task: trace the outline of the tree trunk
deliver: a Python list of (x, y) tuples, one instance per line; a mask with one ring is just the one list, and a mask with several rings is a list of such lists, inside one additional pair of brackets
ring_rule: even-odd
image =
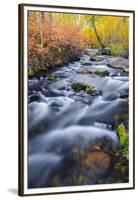
[(74, 25), (75, 25), (79, 26), (80, 22), (80, 14), (76, 14), (75, 16), (74, 14)]
[(100, 36), (98, 34), (97, 29), (95, 23), (95, 16), (93, 14), (92, 19), (92, 23), (96, 36), (99, 43), (103, 50), (105, 47), (105, 46), (102, 42)]
[(52, 13), (48, 13), (49, 25), (50, 31), (49, 29), (50, 32), (50, 36), (52, 33)]
[(44, 12), (40, 12), (40, 39), (41, 47), (43, 47), (44, 41), (44, 26), (43, 28), (44, 24)]

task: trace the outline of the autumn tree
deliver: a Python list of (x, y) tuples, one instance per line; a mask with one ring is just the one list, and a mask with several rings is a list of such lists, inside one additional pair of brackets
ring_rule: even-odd
[(92, 48), (98, 48), (102, 49), (106, 47), (110, 47), (113, 54), (128, 55), (129, 43), (128, 45), (129, 32), (128, 30), (129, 26), (129, 22), (128, 17), (113, 16), (89, 15), (83, 14), (57, 13), (46, 12), (42, 11), (40, 12), (28, 11), (28, 46), (29, 54), (28, 63), (30, 71), (47, 70), (47, 68), (65, 64), (69, 62), (80, 58), (85, 48), (89, 47)]
[(36, 72), (43, 70), (47, 70), (47, 68), (65, 64), (69, 62), (74, 60), (79, 59), (82, 54), (85, 44), (82, 32), (80, 27), (78, 21), (77, 15), (71, 14), (60, 13), (42, 12), (30, 12), (28, 16), (29, 20), (28, 21), (29, 30), (28, 28), (29, 46), (29, 68), (30, 74)]
[(40, 38), (41, 47), (43, 47), (44, 39), (44, 25), (45, 15), (43, 11), (41, 11), (40, 14), (40, 36), (41, 40)]
[(82, 15), (81, 18), (81, 25), (83, 32), (84, 38), (86, 38), (93, 47), (98, 48), (102, 48), (107, 47), (111, 48), (113, 53), (124, 54), (128, 55), (128, 28), (129, 26), (128, 21), (128, 17), (112, 16), (106, 16), (88, 15)]
[(97, 30), (97, 28), (95, 24), (95, 17), (96, 16), (92, 15), (92, 20), (91, 18), (93, 28), (95, 32), (95, 34), (100, 45), (102, 49), (106, 47), (105, 46), (102, 41)]

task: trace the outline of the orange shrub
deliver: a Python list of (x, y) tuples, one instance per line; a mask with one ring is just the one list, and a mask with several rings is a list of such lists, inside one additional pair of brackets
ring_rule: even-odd
[[(33, 68), (34, 70), (35, 71), (47, 69), (48, 67), (52, 67), (65, 64), (71, 61), (73, 61), (79, 59), (83, 51), (85, 44), (84, 38), (81, 32), (80, 27), (75, 24), (63, 24), (52, 18), (52, 22), (50, 17), (46, 14), (42, 23), (40, 18), (41, 13), (39, 12), (31, 12), (29, 13), (28, 32), (28, 38), (29, 46), (28, 44), (29, 56), (28, 60), (29, 62), (29, 68)], [(43, 35), (43, 46), (41, 43), (41, 38)], [(41, 27), (42, 26), (43, 34), (41, 37)]]

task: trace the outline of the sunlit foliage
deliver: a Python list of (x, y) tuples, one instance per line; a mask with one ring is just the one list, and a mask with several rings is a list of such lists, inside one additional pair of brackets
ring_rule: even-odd
[[(124, 53), (128, 54), (128, 40), (129, 34), (128, 17), (107, 16), (106, 16), (95, 16), (95, 23), (99, 37), (100, 37), (102, 42), (105, 46), (106, 47), (117, 48), (122, 48), (123, 51), (124, 49)], [(94, 47), (100, 47), (100, 45), (97, 39), (94, 28), (93, 29), (92, 16), (82, 15), (81, 20), (82, 20), (81, 24), (83, 24), (84, 19), (85, 21), (85, 25), (83, 28), (84, 37), (91, 42), (90, 44)]]
[(29, 11), (28, 16), (28, 41), (29, 57), (28, 62), (29, 68), (29, 72), (33, 74), (33, 73), (41, 70), (45, 70), (49, 67), (52, 67), (65, 64), (71, 61), (76, 60), (81, 56), (83, 51), (85, 47), (96, 48), (102, 48), (107, 47), (111, 48), (112, 54), (116, 54), (121, 55), (128, 56), (128, 40), (129, 36), (128, 31), (129, 26), (128, 21), (128, 17), (111, 16), (83, 15), (77, 14), (57, 13), (39, 12)]

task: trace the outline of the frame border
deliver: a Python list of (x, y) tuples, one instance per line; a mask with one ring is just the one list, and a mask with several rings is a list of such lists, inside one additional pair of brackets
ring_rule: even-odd
[[(24, 3), (26, 4), (18, 4), (18, 195), (21, 196), (28, 196), (49, 195), (63, 194), (74, 193), (81, 193), (94, 192), (111, 191), (124, 190), (128, 190), (135, 189), (135, 11), (133, 10), (104, 9), (100, 8), (84, 7), (64, 6), (51, 5), (35, 4), (28, 4)], [(101, 11), (118, 12), (131, 13), (133, 16), (133, 185), (132, 187), (101, 189), (88, 190), (74, 191), (54, 192), (45, 193), (41, 193), (25, 194), (24, 191), (24, 9), (26, 6), (37, 7), (55, 8), (72, 9), (86, 10)]]

